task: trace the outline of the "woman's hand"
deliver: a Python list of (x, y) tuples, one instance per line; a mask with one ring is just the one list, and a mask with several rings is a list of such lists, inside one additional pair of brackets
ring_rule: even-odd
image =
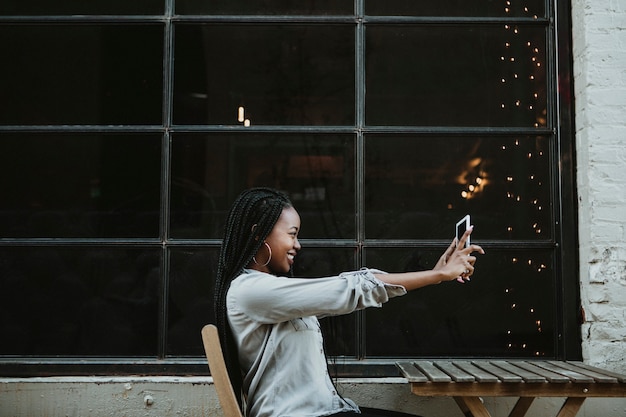
[(484, 251), (480, 246), (472, 244), (466, 248), (465, 243), (473, 231), (473, 226), (462, 235), (460, 240), (454, 239), (450, 245), (442, 255), (433, 269), (443, 273), (449, 280), (455, 279), (462, 283), (469, 280), (474, 271), (474, 265), (476, 261), (476, 257), (471, 254), (477, 252), (484, 255)]
[(456, 279), (462, 282), (469, 280), (474, 271), (474, 264), (477, 258), (471, 254), (477, 252), (484, 254), (483, 250), (479, 245), (474, 245), (464, 248), (465, 243), (472, 232), (471, 227), (461, 238), (458, 243), (456, 237), (432, 270), (418, 271), (399, 273), (382, 274), (373, 273), (376, 278), (386, 283), (400, 285), (404, 286), (408, 291), (439, 283)]

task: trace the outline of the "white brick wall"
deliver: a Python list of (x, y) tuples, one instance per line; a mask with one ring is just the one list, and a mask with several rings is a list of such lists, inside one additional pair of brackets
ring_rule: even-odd
[(626, 0), (572, 0), (573, 12), (573, 44), (576, 132), (577, 176), (579, 203), (580, 272), (582, 302), (587, 315), (582, 329), (584, 360), (590, 363), (607, 366), (626, 372)]

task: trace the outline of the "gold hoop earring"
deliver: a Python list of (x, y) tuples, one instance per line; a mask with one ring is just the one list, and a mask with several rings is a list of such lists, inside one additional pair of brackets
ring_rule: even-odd
[(258, 263), (255, 256), (253, 256), (253, 260), (256, 265), (261, 266), (263, 267), (268, 265), (271, 260), (272, 256), (272, 253), (271, 248), (267, 242), (264, 242), (264, 243), (268, 249), (269, 253), (269, 255), (268, 259), (266, 263), (261, 265), (261, 264)]

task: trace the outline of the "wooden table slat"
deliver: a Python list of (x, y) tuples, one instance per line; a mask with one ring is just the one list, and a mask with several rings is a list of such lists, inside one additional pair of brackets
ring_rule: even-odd
[(423, 374), (420, 370), (416, 368), (413, 362), (396, 362), (396, 365), (400, 370), (405, 377), (410, 382), (428, 382), (429, 380), (427, 376)]
[(453, 381), (458, 382), (475, 382), (476, 380), (474, 377), (455, 365), (452, 361), (435, 361), (434, 363), (437, 367), (443, 371), (451, 377)]
[(464, 416), (490, 417), (490, 413), (481, 401), (480, 397), (517, 397), (518, 400), (508, 417), (524, 417), (535, 399), (539, 397), (565, 397), (566, 400), (556, 417), (575, 417), (586, 398), (606, 398), (615, 397), (626, 398), (626, 376), (580, 363), (549, 360), (457, 360), (420, 360), (413, 362), (396, 362), (400, 370), (409, 381), (412, 393), (419, 396), (453, 397)]
[(582, 368), (570, 362), (558, 361), (548, 361), (553, 365), (574, 371), (588, 376), (594, 379), (598, 383), (619, 383), (618, 379), (615, 377), (609, 376), (604, 373), (596, 372), (588, 369)]
[(534, 383), (540, 383), (548, 381), (545, 377), (518, 367), (511, 364), (510, 362), (502, 360), (503, 361), (491, 361), (492, 364), (505, 370), (513, 374), (520, 376), (525, 382)]
[(548, 361), (543, 361), (539, 362), (533, 362), (535, 365), (547, 370), (553, 372), (560, 374), (570, 379), (570, 381), (575, 382), (583, 383), (585, 382), (590, 383), (594, 383), (595, 381), (592, 377), (583, 374), (554, 364)]
[(618, 381), (622, 383), (626, 383), (626, 375), (616, 373), (589, 365), (583, 363), (581, 362), (574, 361), (566, 363), (572, 364), (581, 368), (598, 373), (611, 377), (615, 377)]
[(501, 382), (510, 383), (518, 383), (523, 381), (523, 379), (520, 375), (510, 372), (506, 370), (501, 366), (497, 366), (496, 364), (485, 361), (474, 361), (473, 364), (478, 367), (496, 376)]
[(555, 383), (566, 383), (571, 382), (569, 378), (563, 375), (552, 372), (536, 365), (532, 364), (532, 362), (516, 361), (510, 361), (509, 363), (526, 370), (537, 374), (545, 378), (550, 382)]
[(473, 363), (469, 361), (454, 361), (455, 365), (464, 371), (470, 374), (479, 382), (498, 382), (499, 378), (486, 370), (481, 368), (477, 366)]
[(451, 382), (452, 378), (448, 375), (435, 366), (432, 362), (428, 361), (415, 361), (414, 364), (417, 368), (427, 376), (430, 381), (435, 382)]

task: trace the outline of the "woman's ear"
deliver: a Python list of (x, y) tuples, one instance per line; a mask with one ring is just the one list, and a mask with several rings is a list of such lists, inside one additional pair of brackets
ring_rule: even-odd
[[(258, 224), (253, 224), (251, 228), (251, 233), (254, 234), (256, 227), (257, 229)], [(259, 236), (255, 236), (255, 240), (259, 241)]]

